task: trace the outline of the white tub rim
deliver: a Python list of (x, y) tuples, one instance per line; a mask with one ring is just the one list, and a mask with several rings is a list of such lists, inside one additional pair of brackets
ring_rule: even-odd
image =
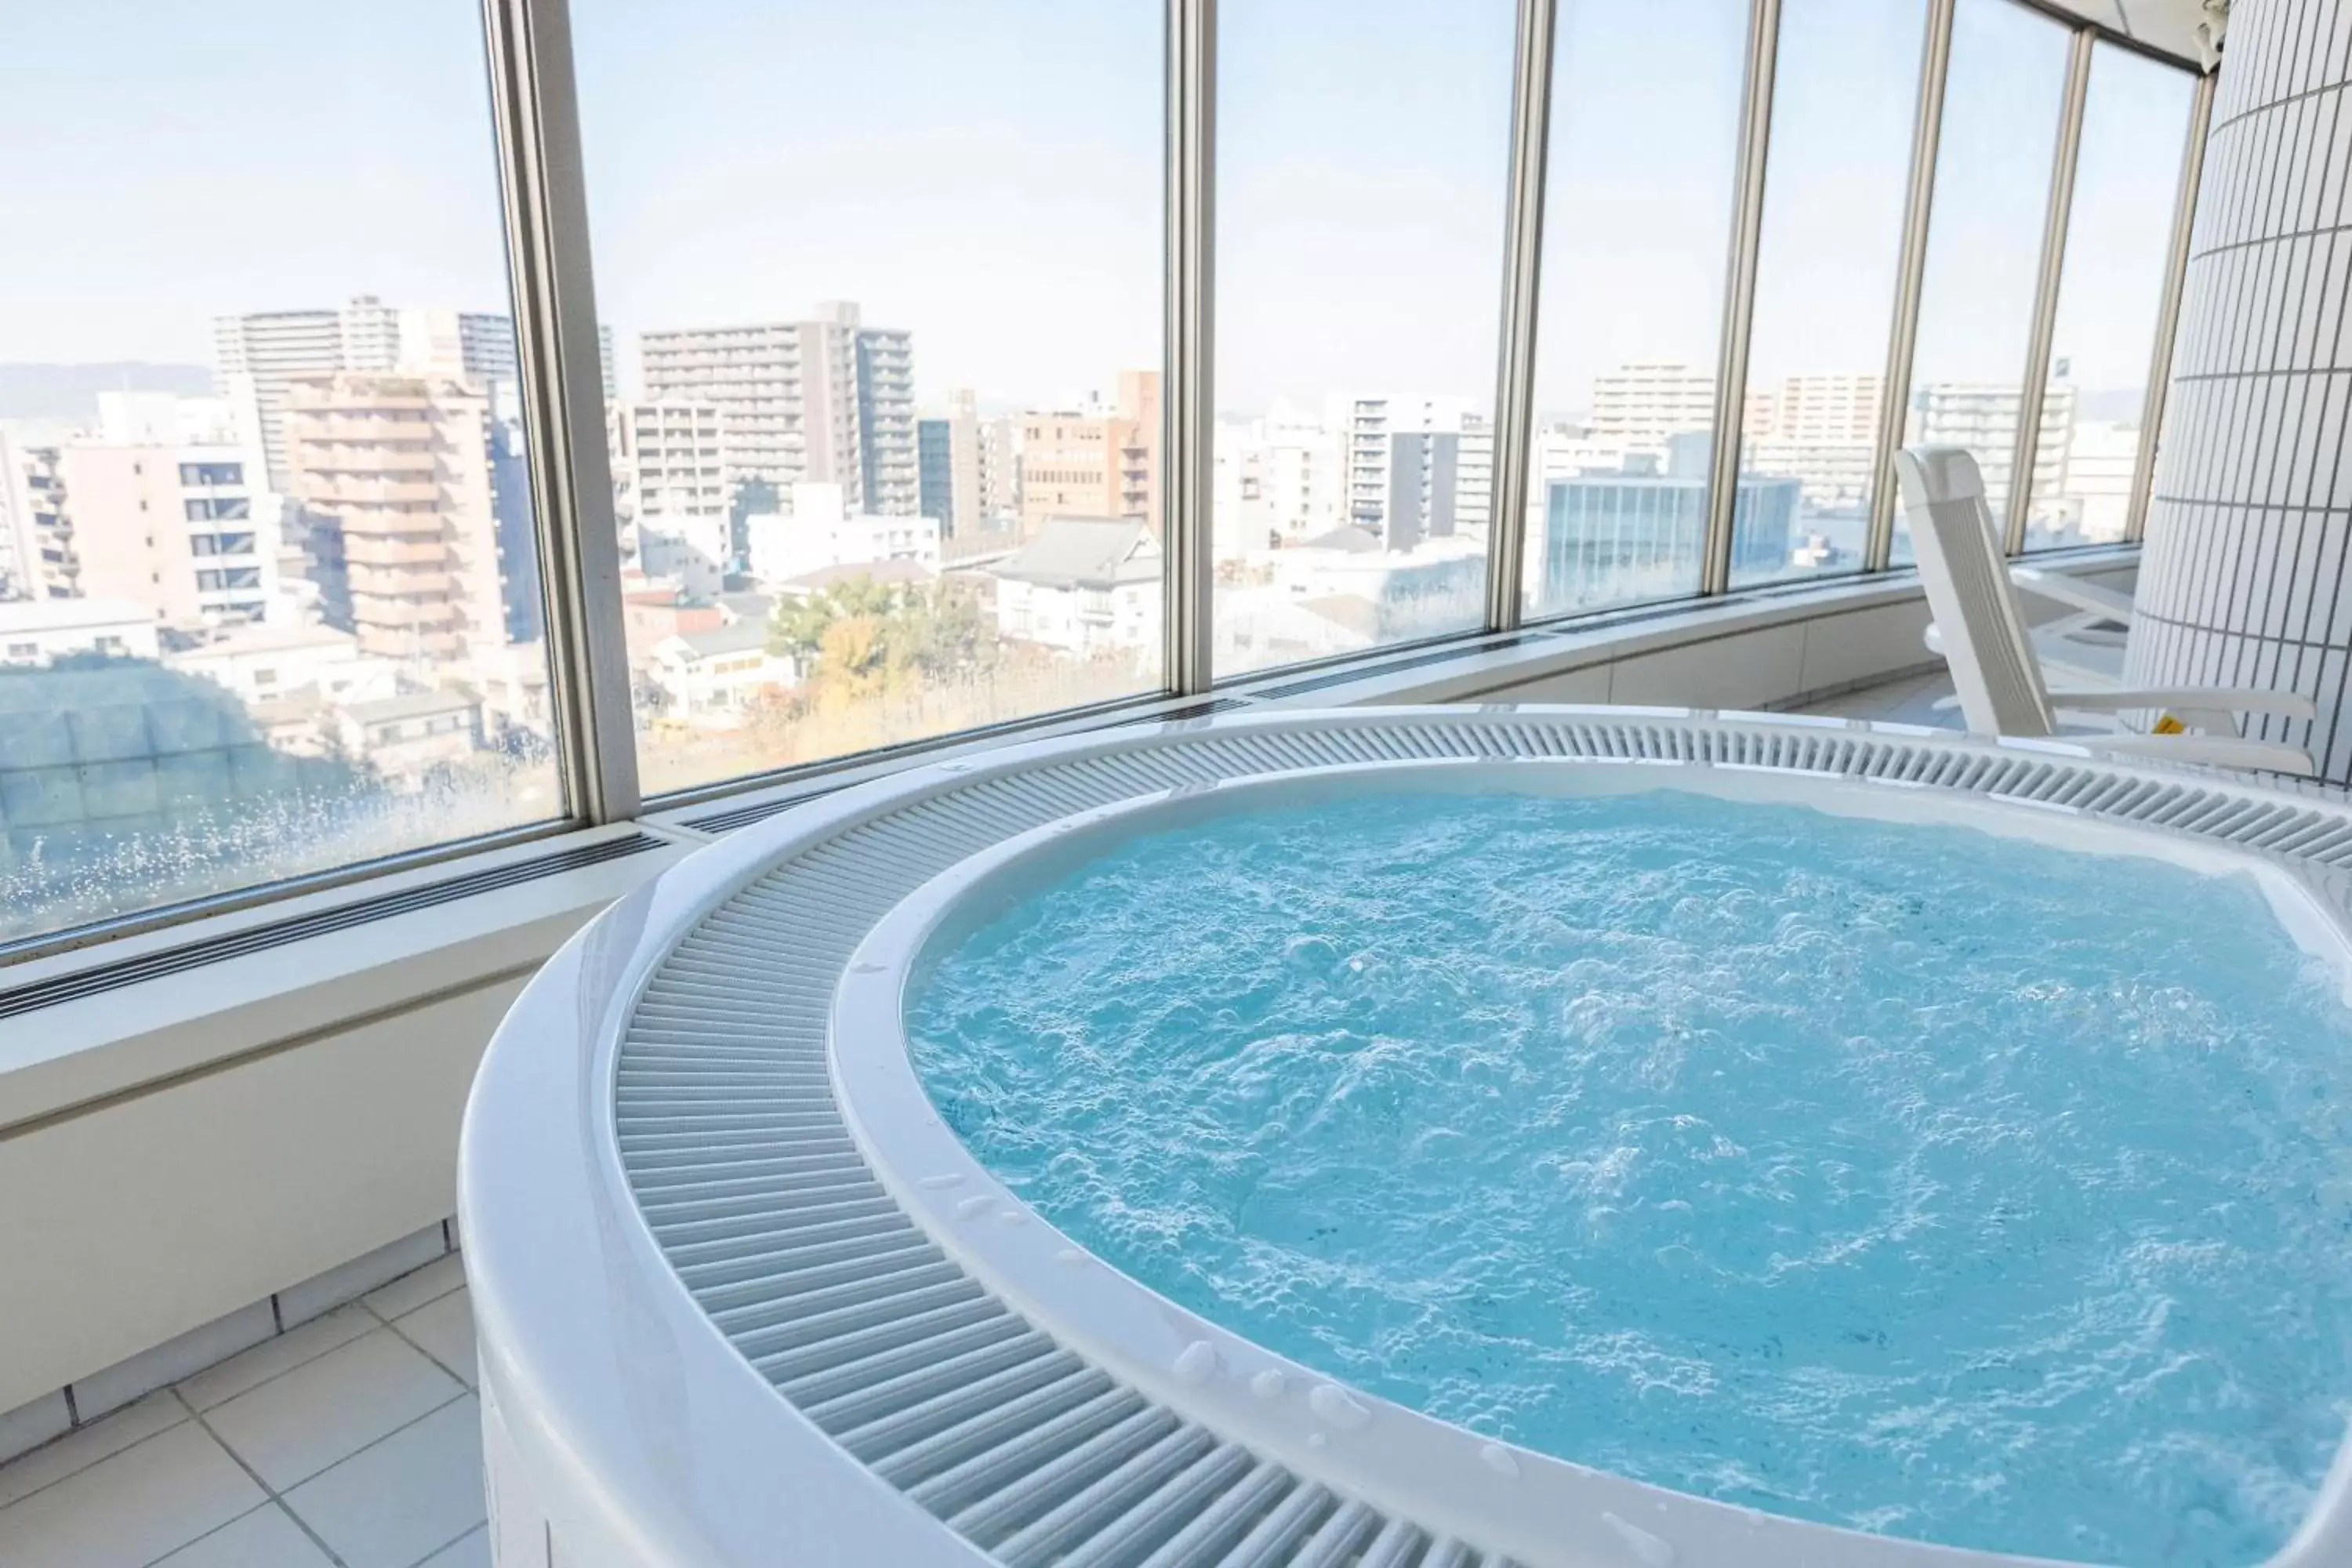
[[(943, 868), (897, 903), (861, 940), (835, 990), (828, 1057), (840, 1110), (878, 1179), (940, 1248), (1028, 1319), (1163, 1405), (1333, 1489), (1538, 1568), (1578, 1568), (1597, 1546), (1644, 1564), (1720, 1559), (1764, 1568), (2026, 1568), (2064, 1560), (1947, 1545), (1803, 1520), (1658, 1487), (1483, 1436), (1291, 1361), (1161, 1295), (1068, 1237), (994, 1176), (937, 1113), (911, 1063), (906, 1004), (932, 963), (1007, 900), (1126, 839), (1253, 805), (1292, 804), (1373, 790), (1584, 795), (1678, 792), (1744, 803), (1796, 805), (1874, 822), (1964, 827), (2063, 851), (2154, 860), (2210, 877), (2251, 879), (2286, 934), (2331, 973), (2352, 1005), (2352, 921), (2305, 868), (2286, 859), (2166, 829), (2105, 819), (2070, 807), (1892, 781), (1710, 762), (1529, 756), (1364, 763), (1233, 776), (1130, 796), (1003, 837)], [(2352, 1500), (2340, 1483), (2352, 1465), (2352, 1428), (2347, 1428), (2326, 1486), (2298, 1533), (2261, 1568), (2316, 1568), (2304, 1538)]]

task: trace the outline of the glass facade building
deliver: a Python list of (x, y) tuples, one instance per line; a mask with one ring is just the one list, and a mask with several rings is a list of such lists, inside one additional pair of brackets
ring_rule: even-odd
[[(1672, 584), (1699, 559), (1707, 520), (1706, 484), (1695, 477), (1602, 475), (1550, 480), (1547, 483), (1540, 539), (1531, 542), (1547, 603), (1565, 606), (1603, 605), (1631, 597), (1666, 597)], [(1733, 538), (1732, 564), (1748, 573), (1762, 572), (1787, 559), (1799, 512), (1801, 481), (1793, 477), (1741, 476)]]

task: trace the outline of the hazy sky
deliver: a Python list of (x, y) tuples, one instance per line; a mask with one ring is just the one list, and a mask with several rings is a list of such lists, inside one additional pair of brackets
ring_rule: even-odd
[[(1162, 5), (1133, 0), (665, 1), (573, 0), (599, 306), (625, 343), (638, 329), (792, 317), (823, 299), (859, 300), (871, 321), (912, 329), (921, 395), (966, 384), (1005, 404), (1110, 385), (1116, 369), (1160, 358)], [(205, 8), (89, 0), (14, 19), (0, 110), (0, 361), (207, 360), (215, 311), (324, 306), (369, 291), (393, 302), (504, 309), (505, 280), (477, 4), (439, 0), (368, 6), (231, 0)], [(1491, 396), (1500, 275), (1512, 17), (1506, 0), (1225, 0), (1220, 50), (1219, 405), (1233, 411), (1362, 388)], [(1729, 216), (1746, 0), (1561, 0), (1538, 390), (1546, 406), (1573, 406), (1593, 372), (1631, 358), (1712, 360)], [(1880, 369), (1907, 154), (1923, 0), (1786, 0), (1754, 374)], [(2013, 377), (2021, 352), (2064, 50), (2061, 29), (2001, 0), (1961, 0), (1918, 371), (1927, 378)], [(2189, 93), (2187, 78), (2103, 48), (2094, 80), (2060, 344), (2086, 386), (2130, 385), (2144, 367)]]

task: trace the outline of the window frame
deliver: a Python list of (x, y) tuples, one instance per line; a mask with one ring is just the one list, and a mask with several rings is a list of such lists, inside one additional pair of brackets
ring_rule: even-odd
[[(1356, 661), (1380, 663), (1412, 649), (1576, 622), (1601, 625), (1669, 605), (1776, 595), (1819, 584), (1801, 580), (1733, 589), (1728, 582), (1738, 473), (1782, 0), (1749, 0), (1734, 213), (1717, 354), (1716, 441), (1696, 595), (1528, 617), (1521, 602), (1541, 265), (1558, 0), (1517, 0), (1496, 374), (1494, 464), (1483, 626), (1406, 643), (1221, 676), (1213, 668), (1214, 205), (1217, 0), (1165, 0), (1165, 82), (1162, 426), (1164, 688), (1158, 690), (644, 797), (636, 756), (568, 0), (485, 0), (483, 47), (496, 148), (549, 662), (549, 692), (564, 812), (543, 821), (0, 943), (0, 967), (126, 935), (664, 812), (1055, 726), (1132, 721), (1213, 693)], [(1891, 466), (1908, 399), (1956, 0), (1929, 0), (1863, 570), (1833, 578), (1841, 585), (1888, 576), (1895, 504)], [(2127, 543), (2142, 538), (2213, 95), (2211, 72), (2051, 0), (1999, 0), (2056, 19), (2073, 30), (2077, 58), (2056, 156), (2069, 172), (2078, 153), (2092, 44), (2126, 48), (2198, 77), (2183, 157), (2126, 525)], [(2053, 197), (2034, 308), (2037, 350), (2046, 363), (2069, 211)], [(2039, 420), (2021, 419), (2021, 472), (2030, 473)]]

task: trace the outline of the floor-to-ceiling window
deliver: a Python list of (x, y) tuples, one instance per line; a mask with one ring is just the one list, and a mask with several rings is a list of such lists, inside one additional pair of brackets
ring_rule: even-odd
[[(2026, 551), (2124, 542), (2129, 526), (2136, 468), (2150, 434), (2142, 427), (2196, 82), (2186, 72), (2105, 42), (2094, 47), (2052, 342), (2053, 347), (2023, 543)], [(2307, 275), (2307, 299), (2316, 300), (2326, 279)]]
[(0, 99), (0, 942), (562, 816), (539, 566), (479, 6), (455, 0), (325, 9), (269, 0), (148, 12), (132, 24), (109, 7), (60, 6), (11, 16), (8, 88)]
[[(1958, 0), (1955, 16), (1904, 445), (1959, 446), (1975, 456), (1996, 531), (2005, 518), (2022, 408), (2049, 195), (2068, 78), (2071, 31), (2048, 16), (2007, 0)], [(1898, 511), (1893, 551), (1897, 562), (1910, 559), (1910, 534)], [(2065, 403), (2044, 401), (2042, 423), (2067, 416)]]
[(1742, 459), (1729, 579), (1733, 586), (1864, 569), (1879, 448), (1888, 340), (1892, 329), (1927, 11), (1926, 0), (1783, 0), (1780, 11), (1757, 284), (1742, 419)]
[[(0, 139), (0, 959), (87, 923), (601, 820), (910, 743), (1245, 678), (1266, 668), (1509, 625), (1492, 562), (1516, 563), (1517, 610), (1548, 617), (1870, 568), (1885, 459), (1897, 441), (1963, 445), (1979, 459), (1995, 527), (2030, 550), (2129, 538), (2145, 468), (2195, 72), (2019, 0), (1465, 0), (1026, 1), (999, 8), (572, 0), (566, 26), (534, 30), (516, 0), (324, 16), (268, 0), (125, 30), (66, 7), (14, 30)], [(566, 48), (577, 93), (518, 89), (520, 55)]]
[(1524, 547), (1523, 603), (1530, 616), (1695, 594), (1700, 580), (1727, 260), (1735, 192), (1750, 6), (1740, 0), (1660, 0), (1636, 6), (1597, 0), (1561, 0), (1558, 13)]
[(598, 309), (614, 339), (607, 416), (640, 771), (648, 795), (1152, 689), (1163, 683), (1162, 8), (1146, 0), (881, 6), (694, 0), (659, 6), (580, 0), (572, 15)]
[(1323, 0), (1255, 0), (1221, 8), (1218, 56), (1213, 536), (1215, 669), (1223, 675), (1482, 626), (1494, 486), (1496, 365), (1511, 110), (1514, 8), (1507, 0), (1390, 0), (1358, 5)]

